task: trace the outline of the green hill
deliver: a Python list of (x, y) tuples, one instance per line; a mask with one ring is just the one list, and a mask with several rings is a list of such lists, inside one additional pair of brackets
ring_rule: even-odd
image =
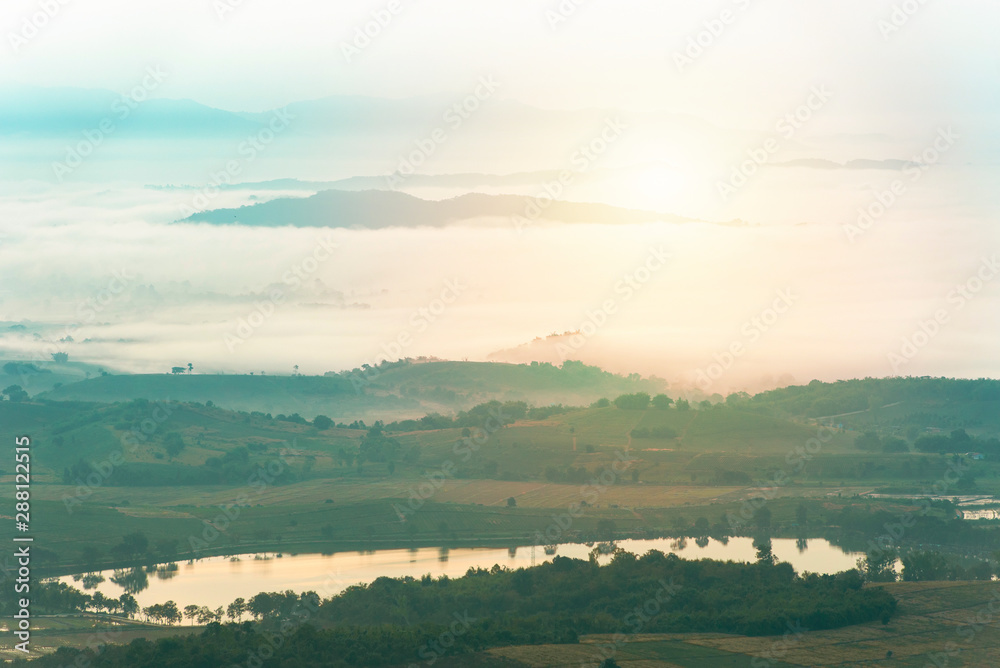
[(62, 401), (120, 402), (140, 398), (156, 401), (209, 402), (228, 409), (272, 413), (299, 414), (310, 419), (319, 413), (340, 421), (415, 418), (433, 412), (454, 413), (489, 400), (521, 400), (536, 404), (588, 404), (602, 397), (643, 390), (657, 391), (662, 383), (633, 376), (623, 377), (575, 362), (567, 362), (561, 367), (545, 364), (517, 365), (512, 364), (440, 361), (416, 362), (410, 360), (375, 367), (321, 376), (281, 376), (158, 374), (101, 376), (51, 389), (38, 395), (42, 399)]
[(913, 438), (922, 431), (948, 431), (961, 428), (972, 434), (987, 436), (1000, 436), (1000, 381), (989, 379), (963, 379), (916, 377), (854, 379), (829, 383), (815, 381), (803, 386), (792, 386), (758, 394), (748, 402), (754, 409), (783, 417), (819, 419), (860, 431), (869, 429)]

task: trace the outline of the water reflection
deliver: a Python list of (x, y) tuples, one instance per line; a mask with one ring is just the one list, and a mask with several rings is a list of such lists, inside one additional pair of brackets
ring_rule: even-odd
[[(183, 609), (187, 605), (207, 606), (211, 609), (228, 605), (240, 597), (248, 599), (263, 591), (326, 591), (327, 596), (354, 584), (368, 583), (379, 577), (413, 577), (419, 579), (422, 575), (461, 577), (470, 568), (491, 569), (494, 565), (514, 569), (545, 562), (555, 559), (540, 546), (534, 549), (482, 548), (409, 548), (359, 553), (286, 555), (280, 560), (269, 554), (247, 554), (240, 557), (215, 557), (185, 562), (183, 569), (169, 564), (151, 569), (157, 577), (150, 578), (142, 568), (64, 577), (59, 580), (71, 585), (90, 575), (97, 591), (110, 598), (118, 598), (124, 591), (134, 595), (141, 607), (173, 600)], [(698, 550), (687, 550), (686, 542), (673, 539), (625, 540), (613, 544), (559, 544), (558, 555), (587, 560), (591, 553), (602, 563), (607, 563), (617, 548), (640, 555), (654, 549), (688, 558), (705, 558), (748, 562), (757, 560), (758, 555), (751, 537), (737, 537), (726, 540), (712, 538), (695, 540)], [(770, 547), (774, 560), (788, 562), (799, 572), (833, 573), (853, 568), (861, 552), (848, 552), (822, 539), (808, 540), (808, 550), (802, 551), (801, 540), (779, 538), (772, 541)]]
[(156, 568), (155, 573), (156, 577), (160, 580), (168, 580), (174, 578), (178, 573), (178, 565), (173, 562), (165, 565), (161, 565)]
[(113, 575), (110, 579), (112, 583), (119, 585), (128, 594), (136, 594), (145, 590), (149, 587), (149, 581), (145, 569), (138, 567), (127, 570), (123, 569), (119, 570), (115, 570)]

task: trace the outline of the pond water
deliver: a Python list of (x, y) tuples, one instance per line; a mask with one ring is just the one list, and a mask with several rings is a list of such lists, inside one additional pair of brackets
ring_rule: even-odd
[[(419, 578), (424, 575), (460, 577), (471, 567), (490, 568), (495, 564), (514, 569), (550, 561), (555, 555), (586, 559), (593, 548), (583, 544), (557, 545), (555, 554), (546, 554), (544, 547), (492, 548), (420, 548), (322, 554), (252, 554), (235, 557), (215, 557), (163, 566), (148, 575), (138, 568), (130, 572), (103, 571), (96, 577), (66, 576), (58, 579), (77, 588), (117, 598), (128, 589), (142, 607), (173, 600), (181, 607), (191, 604), (213, 608), (227, 605), (239, 596), (248, 599), (262, 591), (315, 591), (324, 597), (333, 596), (352, 584), (367, 583), (381, 576)], [(797, 572), (834, 573), (854, 568), (862, 553), (845, 551), (823, 539), (773, 539), (772, 550), (777, 560), (790, 563)], [(675, 539), (625, 540), (615, 543), (618, 547), (640, 555), (652, 549), (690, 559), (706, 558), (747, 562), (756, 560), (751, 538), (735, 537), (723, 543), (714, 539), (701, 539), (701, 546), (692, 537), (679, 542)], [(602, 555), (599, 561), (606, 562), (611, 555)]]

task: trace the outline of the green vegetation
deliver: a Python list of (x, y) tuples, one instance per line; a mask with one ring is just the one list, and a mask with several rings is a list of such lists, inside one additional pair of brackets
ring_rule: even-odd
[[(328, 552), (406, 547), (510, 546), (685, 535), (707, 544), (708, 537), (753, 536), (761, 562), (772, 562), (769, 537), (822, 538), (868, 555), (858, 567), (868, 582), (976, 579), (985, 583), (998, 571), (989, 557), (1000, 550), (1000, 522), (961, 519), (955, 495), (981, 495), (985, 508), (1000, 490), (1000, 468), (991, 381), (894, 379), (811, 385), (750, 397), (741, 394), (709, 402), (670, 397), (640, 378), (615, 376), (581, 365), (512, 365), (406, 362), (329, 377), (201, 376), (188, 372), (145, 377), (101, 376), (80, 384), (97, 399), (153, 388), (205, 392), (196, 400), (55, 401), (63, 387), (39, 399), (10, 391), (0, 405), (0, 421), (32, 436), (32, 494), (33, 572), (39, 576), (88, 573), (115, 568), (113, 580), (134, 593), (159, 565), (199, 556), (267, 551)], [(40, 593), (40, 613), (122, 614), (130, 602), (53, 588)], [(461, 651), (475, 652), (506, 638), (505, 644), (568, 641), (561, 627), (538, 623), (486, 629)], [(521, 621), (544, 613), (519, 600), (469, 592)], [(670, 640), (663, 649), (725, 666), (730, 654)], [(859, 388), (868, 394), (867, 405), (851, 415), (822, 414), (823, 401), (855, 402)], [(535, 381), (562, 395), (562, 401), (534, 405), (525, 388)], [(418, 606), (433, 589), (412, 582), (394, 593)], [(176, 619), (166, 600), (150, 611), (133, 611), (150, 619)], [(235, 648), (254, 629), (219, 627)], [(553, 517), (576, 507), (571, 526), (552, 534)], [(763, 634), (737, 614), (727, 618), (730, 630)], [(263, 408), (234, 411), (219, 406), (236, 396)], [(199, 609), (190, 620), (222, 618), (218, 611)], [(406, 410), (371, 414), (363, 411), (390, 404)], [(686, 626), (674, 619), (672, 629), (713, 629), (710, 623)], [(605, 629), (583, 620), (580, 632)], [(489, 574), (497, 584), (514, 574)], [(334, 633), (331, 648), (349, 640)], [(140, 650), (159, 657), (152, 643)], [(318, 625), (339, 625), (333, 616)]]
[(66, 384), (39, 394), (39, 398), (64, 401), (122, 402), (142, 397), (151, 401), (210, 402), (229, 409), (276, 414), (326, 415), (335, 420), (383, 420), (416, 418), (442, 409), (457, 412), (490, 400), (523, 401), (539, 405), (558, 403), (583, 406), (605, 396), (616, 396), (625, 392), (663, 390), (663, 381), (645, 380), (636, 375), (625, 377), (569, 360), (560, 367), (545, 363), (519, 364), (453, 362), (421, 359), (379, 364), (322, 376), (232, 375), (187, 374), (187, 367), (177, 367), (178, 373), (132, 375), (104, 375), (80, 382)]

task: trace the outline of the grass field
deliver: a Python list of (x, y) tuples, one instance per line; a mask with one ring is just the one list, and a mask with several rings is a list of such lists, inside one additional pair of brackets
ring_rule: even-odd
[[(197, 632), (202, 629), (181, 626), (167, 627), (106, 615), (85, 614), (81, 615), (47, 616), (35, 617), (32, 621), (31, 649), (33, 654), (47, 654), (53, 652), (59, 647), (96, 648), (106, 644), (127, 644), (140, 637), (153, 641), (161, 638)], [(0, 640), (0, 660), (23, 659), (24, 655), (13, 648), (12, 636), (4, 626)]]
[(520, 646), (490, 650), (490, 654), (510, 659), (530, 668), (554, 668), (597, 664), (613, 648), (615, 661), (624, 668), (678, 668), (826, 666), (876, 666), (888, 668), (956, 668), (961, 667), (994, 668), (1000, 664), (1000, 583), (937, 582), (901, 583), (884, 585), (899, 601), (899, 613), (886, 625), (877, 622), (829, 631), (796, 630), (784, 636), (756, 638), (713, 634), (693, 635), (640, 635), (616, 646), (612, 637), (585, 636), (579, 645)]

